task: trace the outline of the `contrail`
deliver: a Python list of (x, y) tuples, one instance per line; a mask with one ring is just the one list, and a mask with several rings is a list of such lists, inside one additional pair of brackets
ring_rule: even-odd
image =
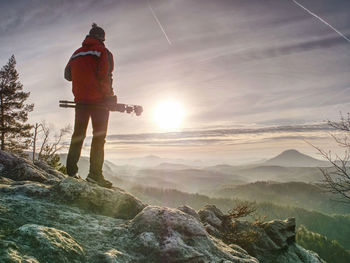
[(170, 45), (172, 45), (172, 43), (166, 33), (164, 29), (156, 15), (149, 1), (146, 2), (148, 2), (148, 6), (155, 20), (159, 26), (165, 37), (169, 44)]
[(350, 43), (350, 39), (326, 21), (308, 9), (299, 3), (295, 0), (293, 0), (294, 3), (300, 7), (313, 16), (329, 27), (333, 30), (343, 38)]

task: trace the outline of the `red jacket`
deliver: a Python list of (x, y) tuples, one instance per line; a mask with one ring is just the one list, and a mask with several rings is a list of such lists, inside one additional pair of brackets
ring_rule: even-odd
[(70, 81), (72, 81), (72, 90), (75, 98), (74, 102), (89, 102), (94, 103), (103, 101), (105, 97), (114, 95), (112, 87), (112, 72), (114, 67), (113, 56), (108, 50), (102, 42), (88, 35), (83, 42), (82, 47), (75, 51), (71, 57), (65, 69), (65, 78)]

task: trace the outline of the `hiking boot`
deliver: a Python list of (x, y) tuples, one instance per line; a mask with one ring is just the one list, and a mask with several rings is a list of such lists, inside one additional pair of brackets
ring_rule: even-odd
[(69, 176), (76, 179), (82, 179), (82, 177), (79, 177), (81, 176), (77, 173), (73, 175), (67, 175)]
[(86, 179), (87, 182), (88, 180), (88, 182), (96, 184), (102, 187), (108, 188), (112, 188), (112, 183), (109, 181), (103, 178), (103, 176), (97, 177), (93, 177), (89, 175), (88, 176)]
[(91, 178), (92, 177), (87, 176), (86, 179), (86, 181), (94, 184), (97, 184), (97, 181), (96, 180)]

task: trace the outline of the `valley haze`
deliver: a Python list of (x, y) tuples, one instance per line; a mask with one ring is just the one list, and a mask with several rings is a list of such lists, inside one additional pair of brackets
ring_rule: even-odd
[[(285, 183), (290, 182), (299, 182), (315, 184), (319, 183), (324, 179), (318, 167), (326, 167), (330, 166), (329, 162), (316, 159), (299, 152), (300, 151), (289, 149), (270, 159), (254, 163), (249, 163), (238, 165), (233, 165), (221, 163), (217, 164), (200, 160), (172, 159), (155, 156), (149, 156), (137, 158), (123, 159), (119, 159), (111, 161), (106, 160), (104, 166), (104, 174), (111, 179), (115, 179), (116, 185), (120, 184), (128, 188), (137, 185), (152, 187), (175, 189), (182, 191), (194, 193), (209, 193), (222, 187), (252, 183), (259, 181), (265, 181)], [(89, 157), (81, 157), (79, 164), (79, 173), (84, 177), (88, 174), (89, 162)], [(64, 164), (66, 160), (66, 154), (61, 154), (61, 160)]]

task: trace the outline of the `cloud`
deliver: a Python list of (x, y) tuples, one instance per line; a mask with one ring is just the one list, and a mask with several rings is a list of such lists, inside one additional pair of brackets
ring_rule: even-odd
[[(278, 133), (271, 128), (265, 129), (196, 130), (209, 125), (239, 122), (248, 125), (252, 123), (270, 124), (272, 119), (276, 125), (315, 121), (330, 119), (338, 112), (340, 107), (346, 108), (349, 100), (349, 56), (343, 40), (288, 1), (231, 1), (227, 0), (149, 1), (172, 42), (171, 48), (156, 24), (145, 0), (94, 1), (90, 0), (68, 1), (20, 0), (16, 1), (1, 1), (0, 8), (0, 61), (5, 62), (12, 53), (16, 55), (24, 88), (31, 91), (31, 99), (36, 103), (33, 120), (51, 119), (58, 123), (73, 122), (73, 111), (57, 109), (57, 99), (71, 99), (70, 83), (64, 81), (62, 75), (63, 68), (74, 49), (78, 48), (93, 21), (104, 25), (108, 37), (106, 43), (115, 56), (115, 89), (122, 102), (144, 105), (144, 115), (136, 120), (128, 116), (110, 115), (110, 133), (126, 133), (109, 138), (117, 143), (137, 142), (167, 144), (227, 144), (233, 141), (233, 136)], [(156, 134), (156, 125), (152, 125), (152, 107), (166, 97), (176, 98), (187, 107), (188, 117), (185, 123), (187, 131), (181, 134), (176, 133)], [(348, 16), (342, 15), (348, 4), (344, 1), (337, 0), (335, 4), (324, 5), (324, 1), (311, 1), (307, 3), (339, 28), (349, 30)]]
[(201, 62), (212, 60), (223, 60), (221, 59), (240, 61), (241, 63), (245, 61), (254, 61), (264, 59), (270, 59), (276, 57), (290, 55), (296, 53), (304, 52), (315, 49), (324, 48), (330, 48), (336, 46), (344, 46), (348, 44), (339, 36), (326, 36), (321, 38), (308, 40), (303, 40), (296, 43), (286, 44), (284, 45), (257, 50), (251, 49), (240, 51), (229, 51), (209, 57), (205, 58), (200, 61)]
[(327, 131), (328, 132), (332, 130), (327, 124), (311, 124), (307, 125), (295, 125), (277, 126), (250, 128), (249, 129), (239, 128), (214, 129), (187, 131), (180, 132), (158, 133), (128, 134), (116, 134), (107, 136), (107, 146), (120, 145), (161, 146), (167, 147), (180, 146), (193, 147), (198, 146), (221, 145), (236, 145), (257, 142), (261, 142), (265, 140), (273, 141), (282, 140), (299, 140), (323, 138), (328, 137)]

